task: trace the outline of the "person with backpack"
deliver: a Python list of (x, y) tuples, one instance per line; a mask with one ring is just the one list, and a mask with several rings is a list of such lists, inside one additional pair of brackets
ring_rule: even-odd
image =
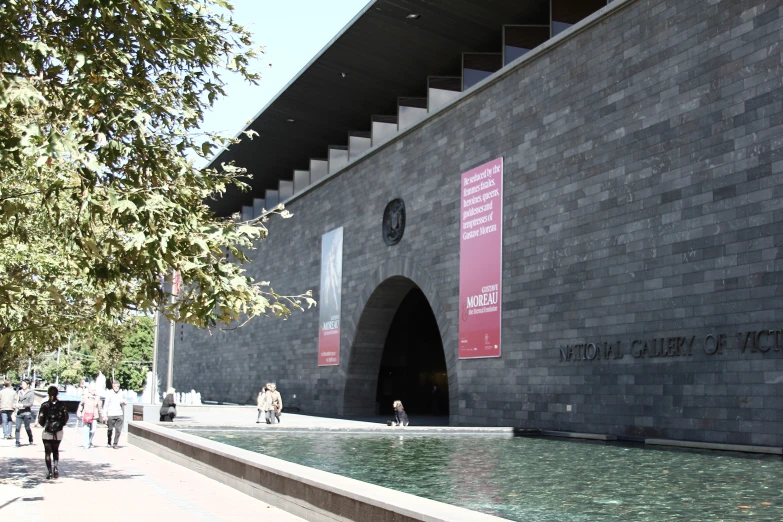
[(63, 437), (63, 431), (69, 417), (65, 404), (57, 399), (58, 395), (58, 388), (52, 384), (48, 389), (49, 400), (41, 405), (38, 416), (38, 424), (44, 427), (42, 438), (45, 450), (45, 460), (48, 471), (47, 479), (53, 478), (57, 479), (59, 475), (58, 465), (59, 461), (59, 447)]

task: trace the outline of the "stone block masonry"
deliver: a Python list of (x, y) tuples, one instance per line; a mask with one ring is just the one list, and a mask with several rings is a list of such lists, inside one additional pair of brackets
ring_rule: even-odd
[[(362, 350), (380, 337), (362, 314), (369, 305), (376, 313), (398, 297), (372, 293), (389, 277), (407, 278), (420, 287), (431, 304), (441, 332), (447, 362), (452, 424), (515, 427), (609, 434), (629, 438), (661, 438), (783, 447), (783, 68), (780, 55), (783, 11), (781, 3), (757, 0), (625, 0), (498, 77), (288, 204), (295, 218), (270, 222), (271, 235), (255, 252), (250, 274), (286, 294), (312, 289), (318, 297), (321, 235), (343, 225), (344, 245), (340, 367), (317, 367), (318, 313), (311, 311), (285, 321), (263, 318), (235, 331), (206, 333), (187, 328), (176, 339), (174, 386), (201, 391), (204, 399), (251, 403), (264, 382), (276, 381), (286, 404), (312, 413), (346, 414), (346, 383), (361, 372)], [(460, 173), (500, 156), (504, 158), (502, 358), (463, 360), (457, 359)], [(386, 204), (397, 197), (406, 201), (407, 226), (401, 243), (388, 247), (381, 237), (381, 217)]]

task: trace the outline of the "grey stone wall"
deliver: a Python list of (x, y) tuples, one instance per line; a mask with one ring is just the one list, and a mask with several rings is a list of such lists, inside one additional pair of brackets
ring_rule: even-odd
[[(175, 387), (200, 390), (206, 399), (252, 402), (262, 382), (276, 380), (287, 404), (327, 415), (350, 412), (346, 383), (359, 391), (383, 336), (374, 317), (403, 285), (383, 284), (389, 277), (403, 276), (421, 287), (434, 309), (446, 352), (453, 424), (500, 425), (734, 443), (783, 445), (783, 260), (780, 253), (783, 240), (783, 86), (780, 48), (783, 9), (778, 2), (754, 0), (636, 0), (617, 9), (358, 163), (287, 205), (295, 218), (271, 221), (271, 236), (255, 251), (250, 273), (284, 294), (319, 288), (321, 234), (345, 226), (340, 367), (317, 367), (318, 313), (299, 313), (287, 321), (263, 318), (235, 331), (207, 333), (186, 329), (175, 354)], [(457, 360), (460, 173), (502, 155), (505, 161), (503, 315), (502, 358)], [(380, 234), (384, 205), (401, 196), (407, 207), (407, 227), (401, 244), (386, 247)]]

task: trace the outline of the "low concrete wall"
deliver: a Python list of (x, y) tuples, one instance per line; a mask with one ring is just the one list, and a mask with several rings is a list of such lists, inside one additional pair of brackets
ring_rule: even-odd
[(244, 450), (149, 423), (131, 422), (129, 426), (129, 443), (221, 482), (274, 506), (313, 522), (329, 521), (394, 522), (422, 521), (433, 522), (447, 521), (460, 522), (498, 522), (504, 519), (430, 500)]

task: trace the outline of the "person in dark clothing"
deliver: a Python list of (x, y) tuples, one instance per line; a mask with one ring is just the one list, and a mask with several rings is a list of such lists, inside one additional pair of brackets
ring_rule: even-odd
[(393, 406), (395, 413), (395, 424), (398, 426), (408, 426), (409, 422), (408, 416), (404, 410), (402, 403), (398, 400), (393, 402)]
[(22, 422), (24, 423), (30, 445), (33, 445), (33, 434), (30, 425), (32, 414), (32, 408), (34, 400), (34, 392), (30, 387), (28, 381), (22, 381), (20, 390), (18, 396), (15, 430), (16, 447), (20, 446), (20, 434)]
[(48, 388), (49, 400), (41, 405), (38, 416), (38, 424), (44, 427), (42, 438), (45, 450), (45, 460), (48, 471), (47, 479), (55, 478), (59, 478), (58, 462), (59, 464), (59, 447), (63, 437), (63, 431), (69, 417), (67, 410), (66, 405), (58, 400), (58, 389), (55, 385)]
[(167, 394), (164, 399), (160, 411), (160, 422), (173, 422), (173, 420), (176, 416), (176, 401), (174, 396), (175, 390), (174, 388), (170, 388), (167, 390)]

